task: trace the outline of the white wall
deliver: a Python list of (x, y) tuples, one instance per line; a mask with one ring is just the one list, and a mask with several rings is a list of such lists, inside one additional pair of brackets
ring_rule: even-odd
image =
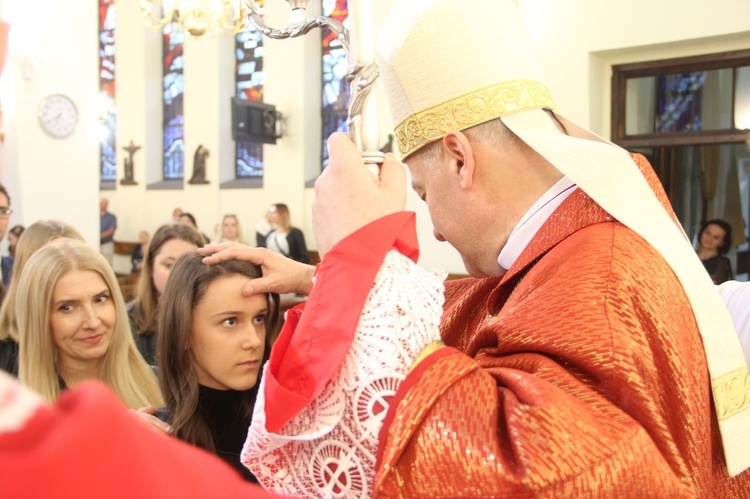
[[(265, 40), (266, 99), (288, 118), (288, 134), (274, 146), (264, 146), (266, 173), (263, 189), (220, 190), (219, 183), (232, 168), (233, 146), (229, 138), (228, 103), (233, 87), (232, 37), (192, 39), (185, 46), (186, 104), (186, 179), (192, 174), (192, 156), (199, 143), (209, 148), (206, 186), (187, 186), (181, 190), (146, 190), (146, 184), (161, 175), (160, 36), (143, 28), (133, 0), (121, 0), (118, 4), (117, 61), (118, 165), (122, 165), (122, 147), (132, 139), (144, 148), (135, 154), (135, 176), (139, 186), (120, 186), (104, 193), (119, 221), (118, 240), (136, 240), (139, 229), (154, 230), (169, 219), (176, 205), (195, 214), (202, 231), (210, 235), (223, 213), (237, 213), (246, 238), (251, 239), (255, 223), (271, 202), (285, 202), (290, 206), (293, 224), (303, 229), (310, 248), (314, 248), (310, 209), (315, 193), (303, 184), (313, 176), (319, 162), (319, 121), (320, 69), (317, 32), (296, 40)], [(29, 223), (39, 218), (61, 218), (75, 224), (92, 244), (97, 243), (98, 146), (90, 133), (99, 119), (95, 105), (98, 90), (97, 69), (96, 1), (76, 2), (41, 0), (3, 4), (3, 16), (12, 24), (11, 35), (26, 35), (11, 39), (11, 61), (0, 87), (6, 114), (6, 142), (3, 148), (3, 180), (12, 192), (15, 212), (10, 223)], [(615, 2), (584, 0), (518, 0), (560, 112), (567, 117), (605, 136), (609, 135), (609, 101), (611, 64), (750, 48), (750, 3), (746, 0), (670, 0)], [(41, 96), (57, 92), (69, 93), (77, 103), (82, 117), (78, 130), (66, 140), (49, 139), (38, 127), (34, 110)], [(414, 195), (409, 195), (409, 208), (417, 210), (423, 265), (462, 273), (461, 261), (449, 246), (433, 240), (427, 212)], [(274, 26), (285, 25), (290, 7), (280, 0), (267, 0), (267, 21)], [(375, 24), (379, 26), (396, 0), (372, 1)], [(43, 65), (28, 79), (23, 78), (24, 55), (34, 55)], [(383, 138), (390, 124), (383, 120)], [(310, 2), (312, 11), (320, 3)]]
[[(25, 223), (44, 218), (65, 220), (75, 225), (89, 243), (98, 246), (98, 148), (95, 138), (97, 119), (96, 111), (98, 83), (97, 8), (93, 1), (86, 2), (92, 8), (71, 8), (70, 2), (46, 0), (39, 2), (6, 2), (3, 6), (3, 16), (11, 24), (10, 39), (10, 59), (3, 74), (2, 95), (6, 139), (2, 146), (3, 164), (3, 180), (11, 194), (14, 212), (9, 224)], [(80, 121), (73, 135), (66, 139), (54, 139), (43, 132), (37, 121), (37, 109), (42, 98), (53, 93), (68, 94), (77, 105)]]

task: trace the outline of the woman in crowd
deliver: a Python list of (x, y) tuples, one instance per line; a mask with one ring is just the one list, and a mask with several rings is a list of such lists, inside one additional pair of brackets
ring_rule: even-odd
[(264, 234), (260, 229), (256, 234), (256, 241), (258, 246), (267, 248), (275, 252), (302, 263), (309, 263), (309, 255), (306, 246), (304, 236), (301, 230), (291, 226), (289, 209), (286, 204), (278, 203), (271, 205), (267, 213), (266, 218), (270, 225), (270, 230)]
[(245, 244), (242, 238), (242, 231), (237, 216), (233, 214), (228, 214), (223, 217), (220, 230), (222, 231), (217, 241), (218, 243), (225, 242), (237, 242), (243, 244)]
[(9, 230), (8, 237), (8, 246), (9, 256), (13, 258), (15, 257), (15, 253), (18, 241), (25, 229), (23, 225), (15, 225)]
[(128, 308), (131, 325), (137, 347), (149, 365), (156, 365), (156, 341), (157, 307), (160, 295), (164, 292), (169, 275), (175, 262), (182, 254), (195, 250), (205, 244), (203, 237), (197, 230), (188, 224), (180, 223), (174, 223), (161, 226), (152, 237), (145, 254), (135, 298)]
[(726, 221), (719, 219), (713, 219), (705, 223), (701, 228), (699, 235), (699, 240), (698, 255), (704, 266), (711, 277), (714, 284), (720, 284), (733, 278), (730, 261), (725, 255), (731, 247), (732, 240), (731, 231), (731, 225)]
[(261, 270), (254, 265), (237, 260), (209, 266), (202, 263), (202, 257), (196, 253), (182, 255), (176, 263), (159, 306), (159, 379), (166, 403), (165, 409), (157, 411), (157, 416), (171, 424), (171, 435), (216, 454), (240, 472), (249, 480), (256, 481), (240, 461), (240, 453), (246, 437), (255, 401), (260, 373), (279, 325), (279, 295), (260, 294), (245, 298), (240, 291), (247, 280), (261, 277)]
[[(198, 229), (197, 222), (195, 218), (191, 213), (187, 212), (183, 212), (181, 216), (180, 214), (179, 220), (181, 223), (185, 223), (190, 225), (197, 229)], [(201, 234), (205, 240), (205, 244), (209, 244), (210, 240), (206, 234), (201, 232)]]
[(26, 263), (36, 251), (52, 241), (63, 237), (83, 241), (82, 237), (75, 228), (63, 222), (51, 220), (44, 220), (33, 223), (25, 230), (16, 247), (13, 276), (0, 312), (0, 370), (4, 370), (18, 377), (18, 330), (16, 300), (19, 279)]
[(21, 273), (17, 294), (17, 317), (19, 329), (19, 377), (22, 383), (38, 393), (47, 401), (54, 401), (62, 390), (87, 380), (98, 380), (109, 386), (123, 403), (133, 409), (161, 403), (162, 399), (156, 378), (136, 349), (128, 324), (125, 306), (114, 272), (101, 254), (81, 241), (63, 238), (51, 243), (37, 251), (29, 260)]

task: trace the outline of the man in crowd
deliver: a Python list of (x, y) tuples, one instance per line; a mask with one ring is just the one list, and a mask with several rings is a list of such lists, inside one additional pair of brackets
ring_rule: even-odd
[(245, 285), (245, 292), (311, 291), (304, 312), (290, 315), (266, 368), (243, 460), (263, 484), (277, 491), (315, 495), (345, 491), (362, 496), (406, 497), (465, 496), (659, 496), (740, 497), (749, 495), (750, 378), (728, 314), (669, 207), (660, 183), (643, 157), (631, 155), (557, 115), (518, 12), (512, 0), (404, 0), (386, 22), (378, 40), (379, 63), (401, 153), (411, 172), (413, 187), (428, 206), (436, 237), (456, 247), (473, 279), (447, 283), (438, 344), (432, 329), (441, 316), (434, 306), (436, 285), (407, 260), (417, 258), (413, 215), (405, 213), (404, 169), (388, 156), (377, 179), (368, 173), (353, 143), (341, 134), (329, 139), (330, 164), (316, 183), (313, 219), (317, 248), (323, 258), (311, 285), (312, 270), (283, 261), (263, 250), (223, 246), (206, 248), (207, 263), (238, 257), (264, 265), (264, 278)]
[(115, 251), (114, 246), (114, 235), (117, 228), (117, 220), (115, 215), (107, 211), (108, 209), (108, 199), (104, 198), (100, 198), (100, 250), (112, 267), (114, 263), (114, 255)]

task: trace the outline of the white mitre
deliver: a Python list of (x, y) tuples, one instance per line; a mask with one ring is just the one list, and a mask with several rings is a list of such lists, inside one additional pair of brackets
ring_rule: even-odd
[(718, 294), (681, 228), (675, 224), (661, 205), (628, 153), (617, 146), (561, 118), (570, 136), (561, 133), (542, 109), (554, 107), (550, 92), (545, 85), (520, 14), (512, 0), (400, 0), (379, 34), (378, 62), (390, 108), (399, 149), (405, 159), (449, 130), (463, 130), (498, 117), (518, 136), (574, 182), (607, 212), (640, 235), (663, 256), (680, 281), (690, 301), (701, 335), (710, 373), (712, 392), (720, 428), (729, 473), (733, 476), (750, 467), (750, 450), (745, 439), (750, 433), (750, 375), (730, 318)]

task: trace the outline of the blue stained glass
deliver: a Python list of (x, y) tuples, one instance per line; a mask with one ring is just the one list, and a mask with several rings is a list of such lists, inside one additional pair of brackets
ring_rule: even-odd
[(163, 33), (163, 179), (184, 179), (184, 113), (183, 99), (184, 91), (184, 76), (183, 72), (184, 64), (183, 49), (184, 33), (172, 23), (166, 26)]
[[(252, 27), (236, 35), (235, 40), (236, 67), (235, 72), (236, 95), (244, 100), (263, 101), (263, 90), (265, 82), (265, 77), (263, 65), (263, 35)], [(236, 165), (235, 172), (236, 178), (255, 178), (263, 176), (264, 168), (262, 144), (239, 140), (236, 143)], [(256, 2), (262, 15), (264, 11), (264, 2), (262, 0)]]
[(115, 37), (116, 13), (114, 0), (99, 0), (99, 67), (100, 93), (102, 109), (102, 114), (100, 150), (100, 177), (102, 181), (116, 181), (117, 172), (116, 163), (116, 152), (115, 131), (116, 127), (115, 104)]
[(658, 101), (657, 105), (656, 132), (661, 133), (692, 131), (697, 131), (703, 128), (701, 113), (703, 88), (705, 84), (705, 71), (659, 76), (657, 91)]
[[(348, 64), (346, 53), (335, 33), (328, 29), (322, 29), (322, 36), (322, 169), (328, 165), (328, 156), (326, 141), (331, 134), (338, 131), (347, 131), (348, 106), (350, 91), (349, 85), (345, 80)], [(348, 15), (348, 7), (347, 0), (323, 0), (322, 14), (344, 23)]]

